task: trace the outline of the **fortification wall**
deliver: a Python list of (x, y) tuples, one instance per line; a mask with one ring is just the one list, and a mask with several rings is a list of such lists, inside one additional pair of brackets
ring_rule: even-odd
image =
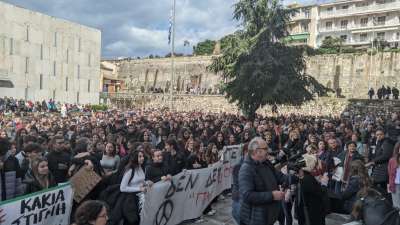
[[(341, 54), (319, 55), (305, 58), (306, 64), (306, 73), (314, 77), (323, 84), (333, 89), (341, 88), (343, 95), (347, 98), (366, 98), (369, 87), (373, 87), (376, 91), (382, 85), (396, 86), (400, 81), (400, 53), (386, 52), (372, 55), (364, 54)], [(167, 58), (157, 59), (143, 59), (123, 60), (109, 61), (118, 65), (118, 76), (132, 85), (149, 91), (152, 87), (167, 90), (171, 79), (171, 60)], [(210, 72), (205, 68), (211, 63), (212, 56), (202, 56), (198, 57), (179, 57), (175, 58), (175, 65), (176, 71), (174, 81), (174, 88), (181, 91), (190, 88), (195, 89), (206, 90), (210, 89), (214, 92), (217, 92), (221, 80), (220, 76)]]

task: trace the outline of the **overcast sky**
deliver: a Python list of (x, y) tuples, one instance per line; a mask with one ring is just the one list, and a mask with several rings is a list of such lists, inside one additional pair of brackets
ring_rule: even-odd
[[(6, 2), (49, 15), (65, 19), (85, 25), (97, 28), (102, 31), (102, 57), (107, 58), (124, 57), (147, 56), (151, 54), (163, 56), (169, 52), (168, 37), (169, 19), (172, 6), (172, 0), (59, 0), (1, 0)], [(177, 0), (176, 23), (176, 46), (177, 52), (191, 53), (193, 45), (200, 41), (207, 39), (217, 39), (227, 34), (234, 32), (237, 28), (237, 23), (232, 20), (232, 5), (238, 0)], [(191, 47), (183, 47), (184, 40), (188, 40), (191, 44)]]

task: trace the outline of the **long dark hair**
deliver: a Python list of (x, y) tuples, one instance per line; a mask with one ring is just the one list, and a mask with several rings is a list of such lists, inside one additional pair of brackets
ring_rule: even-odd
[(130, 168), (132, 171), (131, 178), (130, 176), (129, 183), (132, 180), (134, 175), (135, 169), (143, 165), (139, 165), (139, 161), (138, 158), (140, 153), (142, 153), (144, 155), (143, 151), (139, 150), (134, 150), (136, 151), (131, 152), (129, 156), (129, 161), (125, 169), (125, 170), (124, 174), (129, 171)]
[(108, 208), (108, 207), (104, 202), (96, 200), (88, 200), (80, 205), (76, 211), (75, 214), (75, 221), (76, 225), (86, 225), (91, 224), (91, 222), (96, 220), (101, 212), (103, 208), (109, 209)]

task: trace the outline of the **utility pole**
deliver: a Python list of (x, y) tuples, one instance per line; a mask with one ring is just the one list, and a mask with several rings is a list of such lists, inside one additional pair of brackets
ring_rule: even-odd
[(170, 100), (170, 108), (171, 112), (173, 108), (173, 96), (174, 82), (175, 68), (175, 64), (174, 60), (175, 56), (174, 54), (175, 48), (175, 24), (176, 6), (176, 0), (173, 0), (173, 4), (172, 21), (172, 35), (171, 40), (172, 38), (171, 47), (171, 75)]

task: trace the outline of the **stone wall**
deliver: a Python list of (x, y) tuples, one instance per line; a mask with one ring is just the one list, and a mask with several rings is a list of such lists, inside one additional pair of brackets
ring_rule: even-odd
[[(155, 59), (136, 59), (114, 60), (108, 61), (117, 65), (118, 69), (118, 77), (125, 80), (128, 86), (132, 85), (139, 89), (142, 87), (148, 91), (153, 87), (156, 88), (160, 88), (164, 90), (168, 89), (171, 79), (171, 58), (157, 58)], [(175, 67), (174, 82), (174, 89), (184, 90), (189, 87), (204, 89), (211, 88), (215, 90), (219, 82), (219, 77), (215, 74), (210, 72), (205, 68), (211, 63), (211, 57), (205, 56), (206, 57), (199, 56), (195, 57), (176, 57), (174, 63)]]
[[(279, 114), (288, 115), (292, 114), (310, 116), (339, 116), (343, 114), (346, 115), (366, 115), (372, 113), (376, 115), (381, 115), (386, 116), (392, 114), (390, 113), (400, 111), (400, 100), (377, 100), (336, 98), (324, 97), (306, 103), (299, 107), (291, 106), (278, 105)], [(228, 102), (224, 96), (200, 95), (179, 95), (174, 97), (173, 104), (173, 109), (180, 112), (197, 111), (218, 113), (222, 112), (235, 113), (240, 113), (240, 110), (235, 105)], [(170, 107), (170, 96), (161, 94), (151, 94), (146, 95), (136, 95), (134, 99), (122, 98), (113, 98), (109, 103), (120, 108), (140, 108), (151, 109), (156, 108), (158, 109)], [(271, 106), (266, 106), (257, 111), (259, 114), (272, 116)]]
[(366, 98), (367, 96), (368, 87), (372, 87), (376, 90), (383, 85), (396, 86), (400, 81), (400, 64), (398, 63), (400, 59), (400, 53), (388, 52), (385, 53), (379, 53), (371, 55), (367, 54), (360, 54), (322, 55), (310, 57), (306, 59), (307, 65), (306, 72), (328, 87), (335, 89), (340, 87), (344, 96), (348, 98)]
[[(396, 86), (400, 81), (400, 53), (385, 52), (372, 55), (366, 54), (343, 54), (319, 55), (306, 58), (306, 72), (328, 87), (335, 89), (342, 88), (342, 94), (347, 98), (366, 98), (368, 87), (373, 87), (375, 90), (382, 85)], [(166, 57), (161, 59), (144, 59), (124, 60), (110, 61), (118, 65), (119, 77), (123, 78), (137, 86), (152, 87), (159, 87), (165, 89), (171, 77), (171, 61)], [(189, 85), (195, 86), (198, 85), (202, 88), (217, 88), (221, 78), (215, 74), (209, 72), (205, 69), (211, 62), (212, 56), (205, 56), (203, 57), (179, 57), (175, 59), (176, 75), (174, 81), (176, 87), (179, 82), (181, 87)]]

